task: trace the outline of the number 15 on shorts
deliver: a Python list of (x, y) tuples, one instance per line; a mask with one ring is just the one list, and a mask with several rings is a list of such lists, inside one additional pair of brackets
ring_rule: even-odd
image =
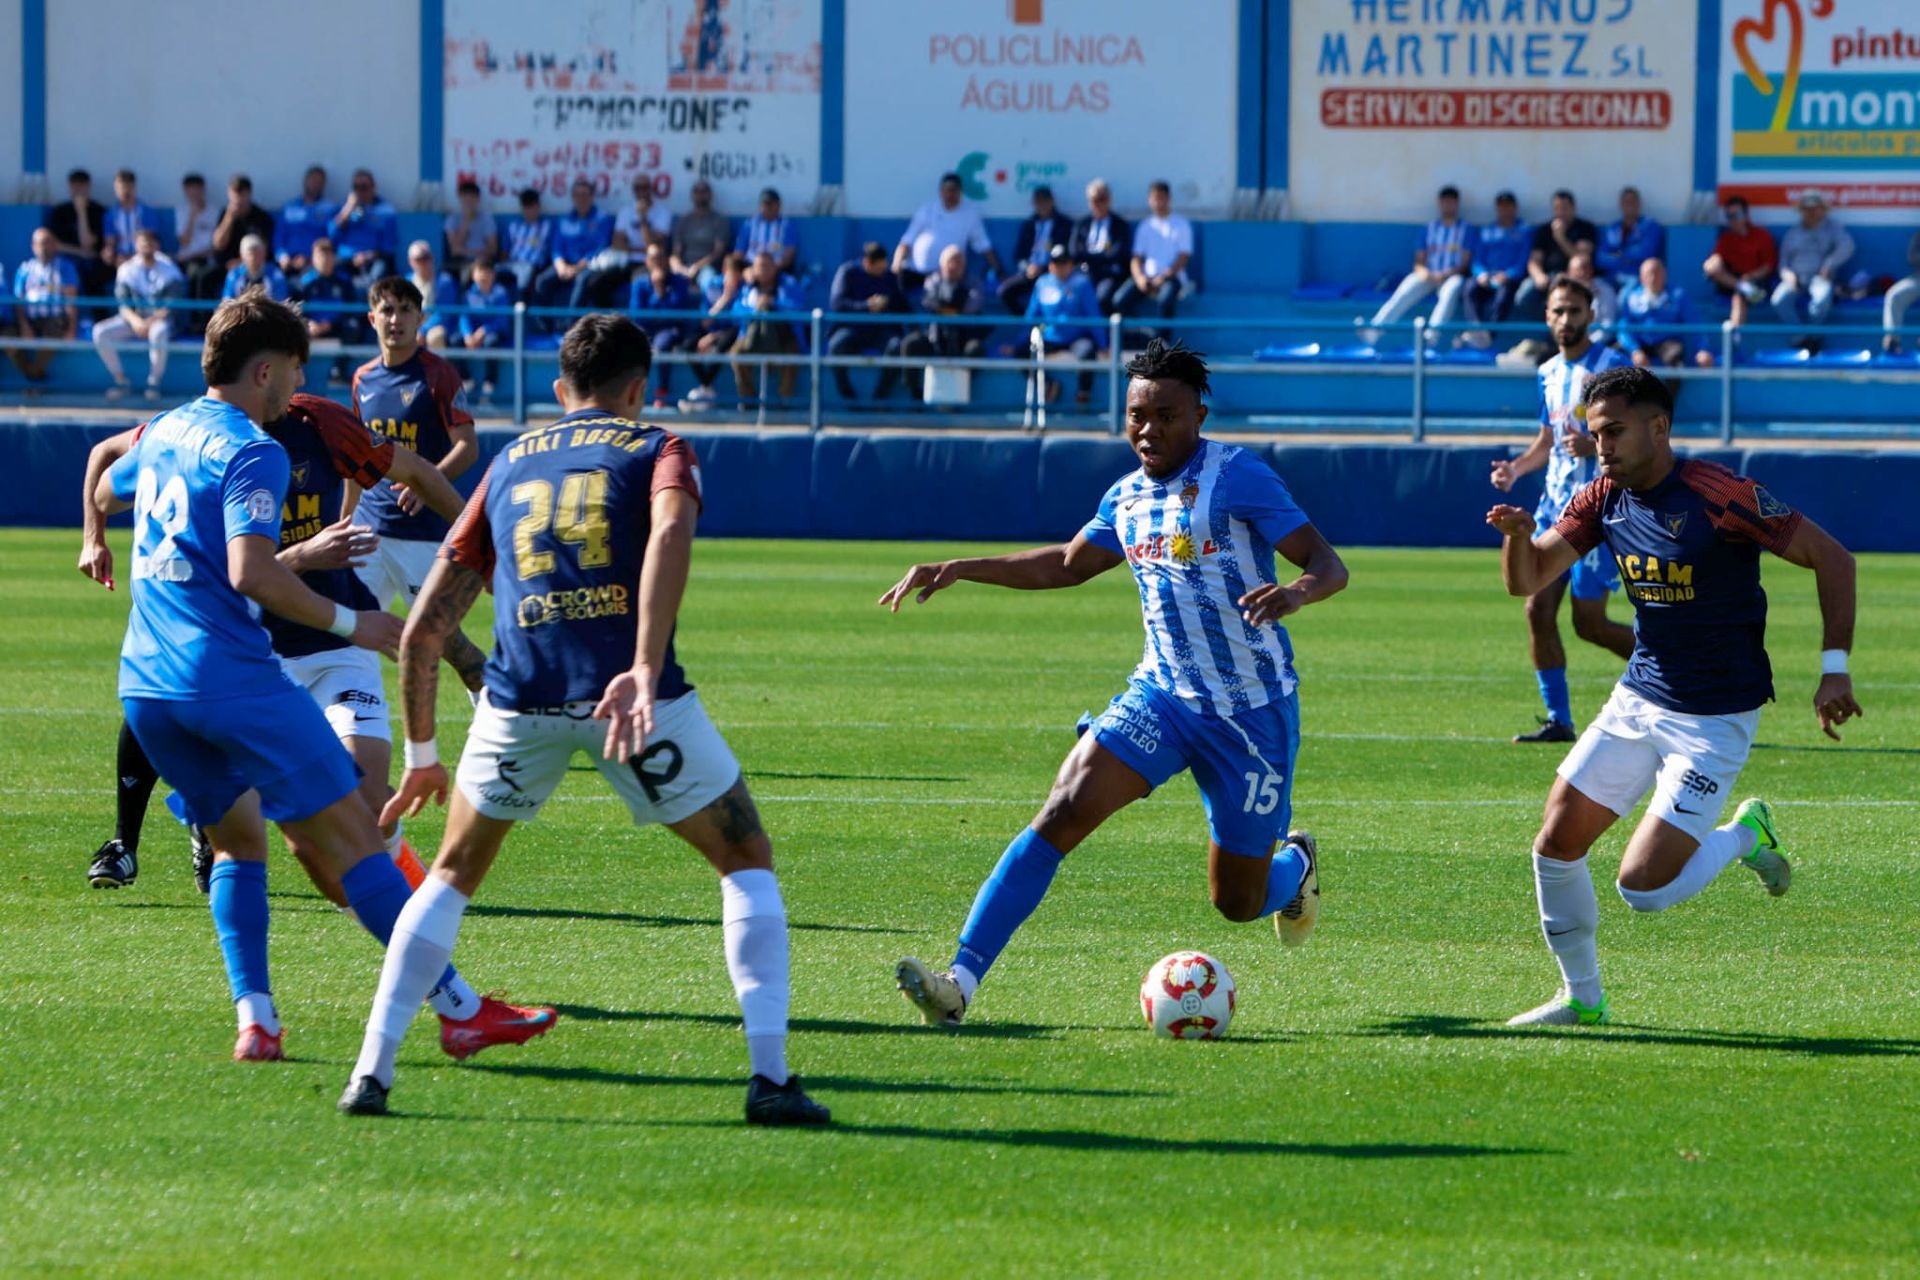
[(1264, 816), (1273, 813), (1280, 803), (1282, 796), (1281, 786), (1283, 779), (1278, 775), (1247, 771), (1244, 776), (1247, 784), (1247, 792), (1243, 807), (1243, 812)]

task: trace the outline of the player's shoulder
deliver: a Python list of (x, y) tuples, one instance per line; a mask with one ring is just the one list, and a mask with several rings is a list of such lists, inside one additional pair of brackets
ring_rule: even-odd
[(1618, 347), (1609, 343), (1600, 347), (1601, 354), (1595, 364), (1594, 371), (1599, 372), (1632, 364), (1631, 358)]
[(379, 355), (368, 359), (355, 369), (352, 378), (355, 384), (382, 371), (385, 367)]
[(1691, 458), (1679, 461), (1676, 470), (1677, 478), (1683, 486), (1710, 500), (1723, 503), (1752, 482), (1722, 464), (1703, 459)]
[(460, 381), (460, 377), (450, 361), (427, 347), (423, 344), (416, 353), (423, 379), (437, 388), (445, 386), (450, 378), (457, 385)]

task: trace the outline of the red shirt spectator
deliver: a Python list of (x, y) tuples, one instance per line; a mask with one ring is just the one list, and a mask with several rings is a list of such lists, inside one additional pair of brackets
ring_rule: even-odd
[(1741, 228), (1729, 227), (1723, 229), (1716, 239), (1714, 252), (1731, 272), (1738, 276), (1747, 276), (1763, 271), (1770, 273), (1777, 267), (1777, 246), (1771, 233), (1764, 228), (1743, 218)]

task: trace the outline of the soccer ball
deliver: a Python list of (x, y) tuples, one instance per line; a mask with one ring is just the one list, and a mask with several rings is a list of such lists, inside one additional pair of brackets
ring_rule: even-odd
[(1218, 1039), (1226, 1035), (1235, 1007), (1235, 984), (1225, 966), (1211, 956), (1195, 951), (1179, 951), (1163, 957), (1150, 968), (1141, 985), (1141, 1007), (1147, 1023), (1157, 1036), (1178, 1039)]

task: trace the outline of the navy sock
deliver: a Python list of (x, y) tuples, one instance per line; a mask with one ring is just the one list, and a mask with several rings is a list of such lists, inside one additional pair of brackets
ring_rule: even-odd
[(977, 978), (983, 978), (1015, 931), (1038, 906), (1065, 856), (1030, 827), (1013, 840), (979, 891), (960, 936), (953, 966), (965, 968)]
[(1298, 894), (1307, 870), (1307, 860), (1304, 852), (1296, 845), (1283, 843), (1275, 852), (1272, 860), (1266, 901), (1262, 909), (1262, 917), (1270, 915), (1291, 903)]
[(211, 910), (233, 996), (236, 1001), (249, 994), (270, 994), (268, 948), (269, 907), (266, 888), (267, 874), (266, 863), (223, 860), (216, 863), (210, 876), (209, 893)]
[[(385, 851), (364, 858), (342, 877), (341, 885), (351, 908), (363, 926), (384, 946), (390, 941), (395, 921), (413, 892)], [(433, 989), (436, 993), (457, 975), (450, 963)]]
[(1569, 726), (1573, 723), (1565, 667), (1538, 669), (1536, 673), (1540, 694), (1550, 719)]
[(148, 803), (158, 779), (157, 773), (128, 724), (123, 720), (117, 745), (116, 810), (115, 835), (126, 852), (137, 853)]

